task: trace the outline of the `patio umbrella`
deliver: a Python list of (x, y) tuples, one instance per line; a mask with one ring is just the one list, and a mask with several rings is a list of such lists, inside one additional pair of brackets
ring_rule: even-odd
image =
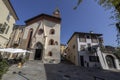
[(14, 48), (3, 48), (5, 49), (0, 49), (0, 52), (4, 52), (13, 53), (24, 53), (28, 52), (29, 53), (33, 53), (31, 52), (26, 50)]

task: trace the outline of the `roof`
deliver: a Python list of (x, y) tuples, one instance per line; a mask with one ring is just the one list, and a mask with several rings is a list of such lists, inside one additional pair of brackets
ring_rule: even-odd
[(40, 20), (44, 19), (48, 20), (59, 23), (61, 22), (61, 18), (53, 16), (46, 14), (43, 13), (39, 15), (29, 19), (24, 22), (28, 25), (29, 25)]
[(81, 34), (88, 35), (93, 35), (102, 36), (102, 34), (97, 33), (93, 33), (81, 32), (74, 32), (70, 39), (68, 40), (67, 44), (68, 44), (70, 40), (71, 40), (73, 36), (78, 34), (79, 35), (83, 35)]
[(22, 29), (26, 27), (26, 25), (14, 25), (13, 29)]
[(11, 0), (3, 0), (3, 2), (4, 2), (6, 6), (9, 10), (11, 14), (12, 16), (13, 14), (13, 18), (14, 16), (15, 20), (19, 20), (19, 19), (10, 1)]

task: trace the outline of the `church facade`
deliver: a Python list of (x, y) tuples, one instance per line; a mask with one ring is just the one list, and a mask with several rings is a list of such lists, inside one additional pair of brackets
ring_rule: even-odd
[(43, 14), (41, 14), (26, 21), (24, 22), (26, 22), (26, 26), (24, 32), (24, 34), (22, 40), (21, 48), (29, 50), (32, 52), (29, 56), (29, 60), (41, 60), (45, 63), (59, 63), (60, 61), (60, 35), (61, 27), (60, 23), (61, 23), (60, 13), (58, 9), (56, 9), (53, 13), (53, 15)]

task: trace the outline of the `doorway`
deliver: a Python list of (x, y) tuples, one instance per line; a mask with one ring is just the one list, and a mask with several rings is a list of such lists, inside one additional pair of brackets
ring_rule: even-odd
[(42, 60), (43, 48), (42, 44), (39, 42), (37, 44), (36, 42), (35, 49), (35, 53), (34, 60)]
[(84, 56), (80, 56), (80, 63), (83, 68), (84, 66)]
[(110, 55), (107, 55), (106, 58), (107, 63), (109, 68), (117, 68), (115, 66), (114, 57)]
[(34, 59), (37, 60), (41, 60), (42, 59), (41, 52), (43, 50), (40, 49), (36, 49), (35, 55)]

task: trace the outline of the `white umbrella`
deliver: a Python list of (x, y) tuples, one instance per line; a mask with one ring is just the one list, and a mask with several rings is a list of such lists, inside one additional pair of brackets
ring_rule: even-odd
[(19, 53), (24, 55), (25, 56), (27, 51), (27, 53), (33, 53), (31, 52), (26, 50), (15, 48), (3, 48), (5, 49), (0, 49), (0, 53), (1, 52), (13, 53), (10, 55), (13, 56), (11, 55), (15, 53)]
[(32, 52), (26, 50), (14, 48), (3, 48), (5, 49), (0, 49), (0, 52), (4, 52), (13, 53), (25, 53), (23, 54), (27, 53), (25, 52), (32, 53)]

